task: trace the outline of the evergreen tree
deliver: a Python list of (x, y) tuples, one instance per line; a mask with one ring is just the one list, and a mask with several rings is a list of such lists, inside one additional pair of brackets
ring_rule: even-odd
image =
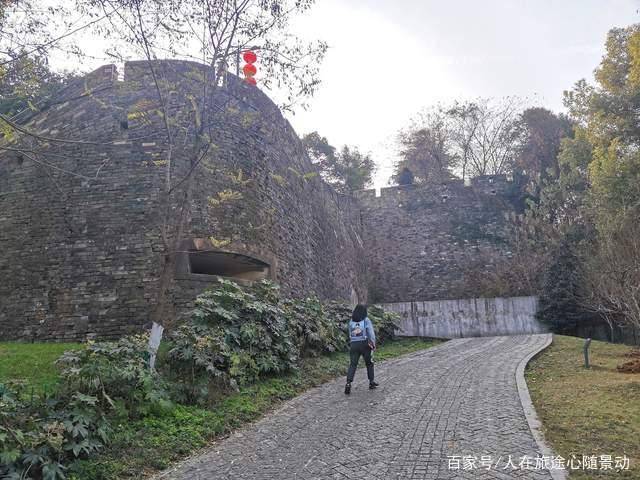
[(586, 312), (580, 305), (581, 288), (582, 288), (580, 261), (576, 253), (576, 243), (574, 235), (568, 235), (563, 238), (556, 251), (553, 259), (545, 274), (537, 318), (548, 326), (556, 333), (572, 333), (576, 327), (585, 317)]

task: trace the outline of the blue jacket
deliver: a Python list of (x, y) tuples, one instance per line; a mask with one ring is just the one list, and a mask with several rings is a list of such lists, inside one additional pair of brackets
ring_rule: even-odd
[(351, 342), (362, 341), (371, 341), (375, 346), (376, 339), (375, 334), (371, 320), (367, 316), (363, 321), (359, 322), (354, 322), (352, 319), (349, 323), (349, 333)]

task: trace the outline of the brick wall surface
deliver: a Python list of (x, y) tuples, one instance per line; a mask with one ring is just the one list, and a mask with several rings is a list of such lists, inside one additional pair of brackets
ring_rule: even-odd
[[(45, 111), (18, 119), (28, 128), (43, 136), (89, 143), (38, 143), (38, 157), (5, 152), (0, 155), (0, 339), (78, 340), (89, 337), (112, 338), (140, 329), (148, 323), (158, 284), (162, 250), (160, 231), (162, 207), (160, 200), (169, 155), (153, 79), (147, 62), (127, 62), (121, 82), (113, 66), (102, 67), (61, 92)], [(351, 226), (358, 218), (353, 199), (337, 195), (318, 178), (307, 174), (314, 171), (295, 133), (276, 106), (259, 90), (230, 76), (224, 88), (207, 100), (214, 146), (195, 172), (185, 238), (213, 239), (218, 247), (270, 259), (275, 279), (287, 294), (299, 296), (315, 293), (323, 298), (350, 299), (354, 289), (363, 296), (361, 247)], [(179, 179), (189, 170), (194, 154), (192, 131), (196, 107), (207, 69), (191, 62), (162, 62), (153, 65), (170, 111), (179, 124), (171, 159), (173, 179)], [(183, 275), (177, 277), (172, 293), (179, 314), (192, 305), (194, 296), (211, 283)], [(232, 190), (241, 197), (213, 206), (209, 201), (224, 190)], [(33, 140), (23, 137), (23, 147)]]
[[(122, 80), (113, 65), (104, 66), (71, 84), (38, 112), (24, 112), (15, 120), (40, 136), (39, 140), (24, 134), (15, 144), (27, 152), (0, 152), (0, 339), (82, 340), (89, 337), (114, 338), (146, 327), (156, 298), (163, 253), (161, 230), (166, 207), (177, 214), (184, 190), (178, 188), (167, 205), (161, 201), (169, 164), (173, 184), (194, 168), (194, 177), (189, 196), (183, 246), (238, 252), (270, 264), (272, 277), (289, 296), (316, 294), (325, 299), (389, 302), (460, 297), (464, 293), (464, 274), (475, 251), (504, 255), (502, 231), (509, 206), (504, 195), (509, 183), (502, 177), (477, 179), (469, 188), (460, 182), (429, 188), (414, 186), (384, 189), (378, 198), (373, 191), (362, 191), (353, 196), (338, 195), (318, 177), (295, 132), (274, 103), (259, 90), (230, 75), (216, 93), (203, 89), (211, 75), (207, 68), (189, 61), (126, 62)], [(189, 273), (184, 258), (179, 263), (170, 293), (176, 316), (189, 311), (196, 295), (216, 280)], [(195, 167), (202, 151), (194, 138), (200, 118), (213, 144)], [(170, 116), (174, 148), (169, 149), (156, 83)]]
[(469, 298), (476, 296), (467, 278), (472, 270), (488, 271), (494, 268), (494, 262), (508, 253), (505, 228), (513, 209), (506, 196), (509, 184), (503, 175), (491, 179), (481, 178), (467, 186), (461, 181), (453, 181), (438, 185), (422, 186), (414, 185), (383, 188), (378, 197), (373, 189), (356, 193), (361, 209), (364, 245), (370, 272), (369, 301), (382, 303), (418, 300)]

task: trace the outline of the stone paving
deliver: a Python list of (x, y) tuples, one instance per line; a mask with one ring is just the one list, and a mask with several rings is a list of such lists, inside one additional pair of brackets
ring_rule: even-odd
[[(535, 457), (539, 452), (526, 421), (517, 388), (515, 371), (521, 360), (544, 345), (548, 337), (544, 335), (471, 338), (452, 340), (432, 349), (408, 355), (376, 367), (376, 379), (381, 385), (377, 390), (369, 391), (364, 370), (358, 370), (350, 397), (343, 394), (344, 379), (339, 379), (307, 392), (255, 424), (213, 445), (208, 451), (181, 464), (159, 477), (163, 479), (198, 480), (225, 479), (448, 479), (469, 478), (480, 479), (507, 478), (551, 479), (549, 471), (540, 469), (515, 469), (507, 463), (510, 455), (516, 468), (523, 456)], [(477, 467), (469, 470), (456, 469), (458, 456), (474, 456), (478, 458)], [(481, 456), (491, 456), (492, 468), (480, 467)]]

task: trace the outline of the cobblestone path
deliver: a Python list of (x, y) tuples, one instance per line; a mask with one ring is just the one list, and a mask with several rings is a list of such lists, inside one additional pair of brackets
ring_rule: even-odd
[[(551, 479), (549, 471), (540, 469), (515, 469), (507, 463), (510, 455), (516, 468), (523, 456), (534, 457), (539, 453), (525, 418), (517, 389), (515, 372), (520, 360), (545, 345), (547, 335), (526, 335), (509, 337), (489, 337), (452, 340), (432, 349), (408, 355), (376, 366), (376, 378), (382, 386), (369, 392), (364, 369), (357, 372), (351, 396), (344, 396), (342, 378), (307, 392), (255, 424), (215, 444), (205, 453), (189, 460), (159, 477), (163, 479), (199, 480), (224, 479), (401, 479), (516, 478)], [(477, 467), (469, 470), (456, 469), (458, 459), (452, 456), (474, 456), (478, 458)], [(481, 456), (491, 456), (492, 469), (480, 468)]]

